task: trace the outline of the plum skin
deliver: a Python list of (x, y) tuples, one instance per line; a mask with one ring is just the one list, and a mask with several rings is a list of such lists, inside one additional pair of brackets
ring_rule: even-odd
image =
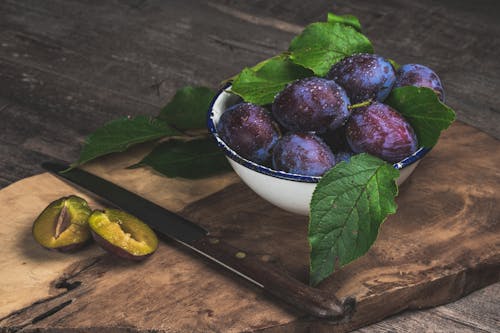
[(134, 255), (118, 246), (112, 244), (97, 233), (93, 230), (90, 231), (94, 240), (100, 247), (109, 253), (117, 257), (129, 260), (136, 261), (142, 261), (150, 257), (155, 251), (147, 254), (138, 256)]
[(323, 78), (314, 77), (310, 77), (294, 81), (287, 86), (276, 96), (272, 106), (272, 113), (275, 119), (285, 128), (294, 132), (304, 132), (313, 131), (319, 133), (323, 133), (329, 130), (334, 130), (344, 125), (350, 114), (350, 110), (348, 106), (350, 102), (344, 89), (334, 82)]
[(441, 102), (445, 103), (445, 99), (444, 90), (441, 81), (437, 74), (431, 69), (423, 65), (417, 64), (406, 64), (401, 66), (396, 73), (396, 80), (394, 88), (406, 86), (426, 87), (431, 89), (435, 91), (439, 98)]
[(350, 56), (333, 65), (325, 78), (333, 80), (345, 89), (352, 104), (363, 102), (369, 100), (383, 101), (389, 94), (396, 79), (396, 75), (394, 69), (389, 61), (378, 55), (361, 53)]
[(375, 101), (372, 105), (356, 108), (353, 112), (346, 126), (346, 132), (347, 140), (353, 152), (358, 153), (365, 152), (378, 157), (388, 162), (395, 163), (414, 153), (418, 147), (417, 138), (413, 129), (400, 113), (393, 109), (389, 106)]
[(321, 138), (312, 133), (290, 133), (283, 136), (274, 148), (272, 159), (274, 169), (291, 173), (310, 176), (321, 176), (327, 171), (335, 165), (335, 157), (331, 150)]
[(270, 114), (265, 108), (251, 103), (240, 103), (226, 109), (220, 118), (217, 124), (217, 131), (221, 139), (232, 149), (241, 156), (254, 162), (259, 163), (266, 163), (270, 158), (272, 149), (281, 136), (279, 126), (275, 123)]

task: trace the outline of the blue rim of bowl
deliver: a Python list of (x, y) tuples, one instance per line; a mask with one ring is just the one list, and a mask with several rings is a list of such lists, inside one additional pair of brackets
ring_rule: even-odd
[[(318, 183), (322, 176), (309, 176), (279, 171), (256, 163), (242, 157), (229, 147), (219, 136), (213, 119), (214, 115), (213, 108), (216, 102), (224, 92), (231, 93), (227, 89), (231, 87), (231, 82), (228, 82), (220, 89), (212, 100), (208, 112), (207, 123), (209, 131), (215, 139), (218, 145), (230, 159), (250, 169), (259, 173), (278, 178), (293, 181), (311, 183)], [(418, 161), (426, 155), (431, 149), (424, 147), (420, 147), (416, 152), (393, 165), (396, 169), (400, 170)]]

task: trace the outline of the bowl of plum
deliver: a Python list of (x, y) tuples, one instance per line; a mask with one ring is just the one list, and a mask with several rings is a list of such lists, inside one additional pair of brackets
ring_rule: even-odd
[(257, 194), (274, 205), (293, 213), (308, 215), (310, 202), (314, 189), (324, 173), (342, 161), (349, 163), (351, 156), (361, 153), (367, 153), (392, 164), (401, 173), (396, 183), (402, 184), (409, 176), (429, 149), (419, 146), (416, 134), (407, 120), (396, 110), (383, 102), (394, 88), (409, 85), (432, 88), (443, 102), (444, 96), (441, 82), (435, 73), (426, 66), (414, 64), (403, 65), (397, 70), (383, 57), (373, 54), (354, 54), (333, 65), (325, 77), (312, 76), (293, 81), (277, 94), (270, 105), (257, 105), (243, 101), (239, 96), (231, 92), (231, 84), (227, 85), (220, 90), (212, 102), (208, 114), (208, 128), (237, 174)]

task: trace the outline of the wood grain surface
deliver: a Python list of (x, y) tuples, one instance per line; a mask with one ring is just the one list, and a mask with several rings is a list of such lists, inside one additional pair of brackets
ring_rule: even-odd
[[(500, 2), (491, 0), (465, 1), (415, 1), (405, 0), (375, 1), (364, 0), (327, 2), (323, 1), (274, 0), (244, 1), (221, 0), (209, 1), (158, 1), (130, 0), (101, 2), (72, 0), (28, 1), (5, 0), (0, 3), (0, 187), (26, 177), (41, 172), (40, 161), (54, 158), (75, 160), (85, 136), (108, 120), (130, 114), (156, 114), (178, 87), (188, 84), (201, 84), (215, 88), (221, 80), (263, 59), (286, 49), (291, 38), (310, 22), (323, 20), (326, 12), (351, 13), (360, 17), (365, 32), (373, 42), (377, 51), (400, 62), (419, 62), (435, 68), (444, 82), (448, 102), (457, 112), (458, 118), (500, 139), (499, 97), (496, 91), (500, 80), (499, 14)], [(401, 331), (498, 331), (499, 293), (498, 284), (452, 305), (425, 311), (410, 312), (364, 329), (363, 332)], [(182, 207), (184, 198), (174, 204)]]
[[(1, 229), (14, 236), (0, 251), (0, 256), (11, 258), (2, 264), (2, 277), (25, 276), (27, 271), (31, 272), (26, 284), (16, 280), (4, 292), (0, 328), (22, 329), (26, 331), (47, 330), (84, 330), (88, 332), (112, 331), (199, 332), (288, 332), (292, 331), (345, 332), (373, 323), (406, 309), (420, 309), (453, 301), (475, 290), (500, 280), (499, 201), (500, 172), (496, 166), (500, 163), (500, 142), (472, 127), (457, 123), (443, 135), (439, 143), (401, 188), (397, 200), (399, 208), (384, 224), (375, 244), (366, 255), (346, 266), (321, 283), (319, 288), (340, 298), (355, 297), (357, 301), (356, 312), (348, 322), (334, 323), (305, 316), (294, 308), (274, 299), (260, 289), (208, 262), (170, 241), (163, 242), (157, 253), (144, 263), (139, 264), (118, 260), (110, 255), (99, 255), (95, 245), (74, 259), (39, 249), (29, 235), (32, 221), (46, 202), (75, 190), (47, 173), (0, 191), (0, 205), (4, 211), (10, 206), (16, 209), (7, 214), (10, 223)], [(307, 284), (308, 267), (307, 218), (287, 213), (262, 200), (242, 183), (236, 182), (222, 190), (212, 189), (213, 193), (187, 204), (179, 213), (203, 226), (215, 237), (226, 240), (233, 246), (273, 265)], [(96, 163), (100, 174), (145, 196), (168, 206), (170, 198), (158, 198), (157, 185), (172, 186), (178, 181), (154, 175), (145, 178), (146, 169), (126, 174), (125, 180), (116, 175), (116, 163), (109, 157), (107, 163)], [(41, 266), (52, 268), (50, 273), (38, 272)], [(139, 188), (134, 187), (134, 178), (143, 180)], [(30, 200), (34, 206), (23, 207), (23, 200)], [(121, 159), (126, 160), (128, 154), (121, 154)], [(231, 176), (217, 176), (222, 180)], [(20, 245), (20, 240), (29, 246)]]

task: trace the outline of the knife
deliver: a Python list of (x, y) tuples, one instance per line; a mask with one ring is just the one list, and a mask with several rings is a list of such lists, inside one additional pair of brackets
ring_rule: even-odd
[(280, 299), (309, 315), (336, 321), (349, 318), (354, 310), (355, 300), (350, 297), (341, 302), (333, 294), (309, 286), (292, 277), (272, 264), (241, 249), (231, 246), (218, 237), (211, 236), (209, 232), (192, 222), (142, 197), (104, 179), (78, 168), (69, 169), (69, 165), (55, 162), (43, 162), (42, 167), (54, 174), (89, 191), (139, 218), (157, 232), (170, 238), (242, 277)]

